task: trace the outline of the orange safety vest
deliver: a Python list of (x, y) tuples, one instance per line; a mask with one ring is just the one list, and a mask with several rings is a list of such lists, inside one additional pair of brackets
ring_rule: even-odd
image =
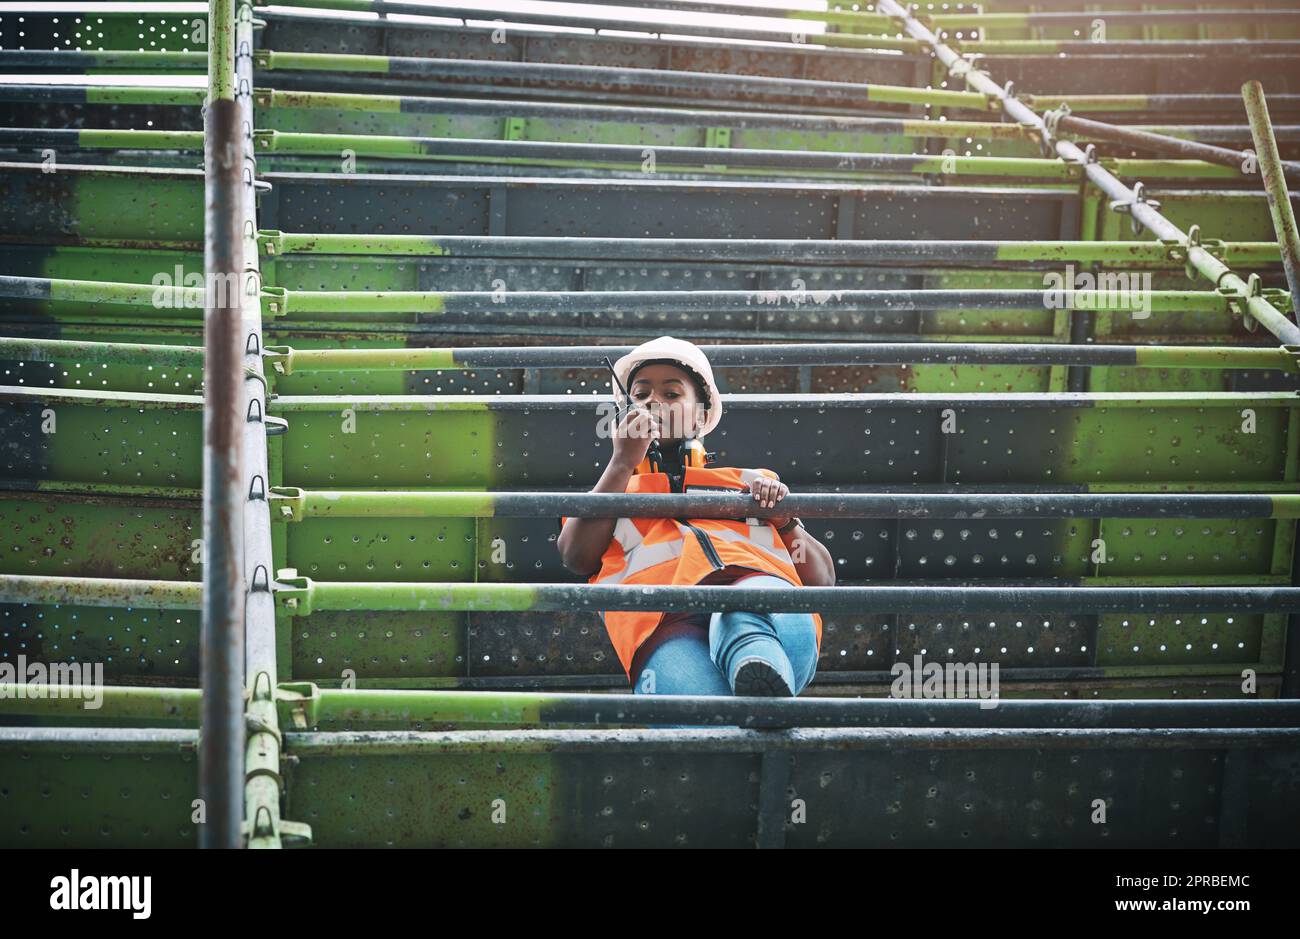
[[(695, 585), (712, 572), (733, 565), (777, 576), (797, 586), (803, 586), (789, 553), (774, 525), (765, 520), (643, 518), (618, 520), (599, 571), (588, 580), (591, 584)], [(600, 614), (616, 652), (629, 678), (634, 652), (653, 633), (663, 614), (655, 611), (610, 611)], [(778, 478), (771, 470), (684, 467), (683, 491), (749, 491), (751, 482), (760, 475)], [(640, 473), (630, 478), (626, 493), (669, 493), (671, 489), (667, 473)], [(813, 613), (818, 649), (822, 631), (821, 617)]]

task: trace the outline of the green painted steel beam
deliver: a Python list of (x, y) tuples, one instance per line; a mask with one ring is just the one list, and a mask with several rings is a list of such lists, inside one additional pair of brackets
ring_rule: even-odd
[[(268, 71), (301, 70), (365, 74), (424, 76), (483, 72), (482, 77), (489, 77), (492, 62), (486, 61), (326, 53), (286, 52), (259, 50), (254, 54), (258, 68)], [(937, 89), (921, 89), (904, 86), (798, 80), (805, 82), (811, 96), (815, 87), (824, 91), (835, 90), (847, 96), (852, 91), (860, 104), (905, 104), (987, 110), (988, 100), (983, 94)], [(708, 73), (681, 72), (653, 69), (613, 69), (597, 66), (552, 66), (529, 63), (525, 67), (537, 71), (539, 79), (549, 70), (573, 76), (590, 75), (593, 82), (609, 72), (617, 72), (619, 83), (635, 85), (639, 82), (664, 82), (671, 76), (682, 76), (682, 80), (706, 84), (721, 84), (725, 77)], [(804, 88), (793, 80), (752, 78), (747, 81), (756, 90), (770, 86), (774, 95), (791, 96), (793, 87)], [(747, 84), (743, 76), (724, 76), (742, 86)]]
[(25, 128), (0, 128), (0, 146), (13, 147), (47, 147), (89, 150), (101, 149), (124, 150), (167, 150), (202, 151), (204, 144), (202, 131), (92, 129), (53, 129)]
[(55, 103), (78, 105), (165, 106), (202, 107), (207, 93), (205, 88), (180, 86), (101, 84), (88, 81), (82, 84), (73, 83), (45, 84), (0, 83), (0, 102), (22, 102), (34, 104)]
[[(1300, 405), (1294, 393), (1233, 394), (1195, 391), (1138, 393), (882, 393), (835, 395), (723, 395), (729, 425), (745, 444), (728, 444), (724, 458), (748, 460), (769, 451), (788, 483), (855, 486), (869, 483), (1054, 484), (1140, 482), (1271, 482), (1283, 479), (1289, 412)], [(270, 408), (290, 425), (281, 439), (286, 472), (281, 484), (307, 488), (373, 488), (381, 482), (396, 489), (566, 487), (590, 476), (609, 451), (597, 435), (606, 396), (546, 395), (324, 395), (276, 397)], [(883, 464), (879, 454), (898, 424), (913, 424), (905, 463)], [(957, 434), (944, 462), (939, 459), (941, 411), (947, 407), (968, 434)], [(792, 434), (807, 440), (808, 454), (789, 466), (781, 448), (792, 447)], [(549, 448), (547, 441), (564, 440), (568, 446)], [(884, 434), (879, 445), (865, 435)], [(923, 457), (911, 453), (923, 444)]]
[[(715, 367), (744, 366), (943, 363), (955, 365), (1000, 363), (1125, 365), (1153, 368), (1258, 368), (1300, 371), (1300, 362), (1287, 350), (1276, 347), (1145, 346), (984, 343), (940, 342), (936, 343), (855, 343), (701, 347)], [(616, 346), (516, 347), (468, 347), (311, 349), (271, 346), (265, 352), (277, 374), (366, 370), (426, 370), (431, 369), (580, 367), (630, 351), (630, 347)], [(15, 340), (0, 340), (0, 354), (13, 342), (16, 350), (27, 348), (31, 344)]]
[(0, 694), (0, 718), (30, 718), (76, 720), (87, 723), (148, 722), (148, 726), (198, 726), (202, 691), (197, 688), (189, 689), (134, 686), (105, 686), (56, 684), (42, 685), (29, 683), (9, 689), (7, 694)]
[[(294, 133), (268, 130), (254, 134), (258, 152), (298, 155), (324, 154), (335, 157), (347, 151), (358, 157), (397, 158), (423, 158), (491, 165), (552, 166), (643, 170), (647, 158), (644, 146), (455, 138)], [(652, 146), (656, 172), (672, 170), (676, 167), (707, 168), (712, 172), (797, 171), (856, 176), (865, 173), (899, 173), (944, 176), (981, 176), (1060, 180), (1079, 179), (1082, 171), (1059, 161), (1034, 158), (916, 154), (824, 152), (795, 150), (728, 149), (724, 156), (715, 147)], [(125, 140), (119, 133), (98, 144), (84, 131), (77, 136), (84, 146), (121, 146)], [(1196, 176), (1191, 170), (1175, 166), (1167, 170), (1171, 175)], [(130, 147), (154, 146), (147, 137), (136, 136)], [(173, 139), (160, 133), (159, 143)], [(0, 130), (0, 144), (7, 135)]]
[[(633, 169), (644, 166), (644, 146), (372, 135), (318, 134), (257, 130), (255, 147), (261, 152), (290, 155), (341, 154), (347, 151), (356, 156), (379, 158), (411, 158), (504, 165)], [(1081, 178), (1081, 169), (1052, 159), (982, 156), (802, 151), (795, 149), (765, 150), (730, 150), (725, 157), (726, 167), (715, 166), (721, 157), (714, 147), (654, 147), (657, 171), (663, 172), (708, 166), (713, 172), (806, 171), (810, 175), (858, 176), (867, 173), (889, 173), (1066, 180)], [(203, 150), (202, 131), (10, 129), (0, 129), (0, 146), (125, 150)], [(1126, 161), (1135, 171), (1151, 163), (1154, 176), (1163, 172), (1173, 178), (1201, 176), (1198, 162), (1183, 166), (1175, 162), (1137, 161)]]
[(76, 341), (55, 339), (19, 338), (0, 337), (0, 358), (37, 362), (79, 361), (122, 365), (185, 368), (201, 368), (203, 363), (203, 347), (196, 345), (192, 346), (117, 342)]
[[(29, 72), (46, 71), (77, 74), (153, 73), (180, 72), (207, 73), (209, 52), (199, 52), (118, 50), (102, 51), (78, 51), (0, 50), (0, 69), (9, 72)], [(233, 52), (230, 57), (232, 65), (229, 71), (219, 71), (216, 75), (216, 88), (221, 97), (233, 96)]]
[(135, 607), (175, 610), (196, 610), (202, 607), (202, 584), (196, 582), (92, 577), (72, 577), (0, 574), (0, 601), (9, 603), (58, 604), (86, 606)]
[[(1215, 291), (1099, 290), (1062, 290), (1059, 297), (1050, 290), (858, 290), (814, 291), (802, 294), (792, 291), (526, 291), (504, 292), (378, 291), (300, 291), (269, 287), (264, 290), (272, 316), (397, 314), (410, 316), (462, 312), (500, 313), (581, 312), (597, 313), (619, 308), (640, 311), (732, 310), (787, 307), (825, 310), (986, 308), (1007, 309), (1061, 309), (1124, 313), (1137, 311), (1141, 316), (1175, 312), (1230, 313), (1234, 298)], [(1273, 289), (1264, 295), (1283, 311), (1289, 308), (1289, 294)], [(62, 286), (58, 290), (70, 293), (79, 288)]]
[[(1216, 291), (1130, 290), (1124, 280), (1098, 289), (1045, 288), (1038, 290), (847, 290), (798, 292), (793, 290), (681, 291), (512, 291), (501, 295), (494, 291), (303, 291), (266, 286), (260, 295), (270, 316), (301, 317), (305, 315), (360, 316), (391, 314), (407, 317), (461, 313), (600, 313), (619, 309), (714, 312), (788, 307), (828, 311), (947, 309), (1053, 309), (1135, 314), (1137, 318), (1166, 313), (1231, 313), (1238, 297)], [(201, 318), (208, 291), (203, 287), (165, 286), (0, 275), (0, 297), (56, 302), (115, 304), (152, 308), (165, 318)], [(1285, 312), (1290, 306), (1287, 291), (1269, 290), (1258, 295)], [(226, 291), (240, 291), (242, 278), (234, 276)]]
[[(870, 262), (987, 265), (1063, 262), (1182, 267), (1186, 261), (1184, 245), (1150, 241), (932, 241), (716, 239), (558, 238), (394, 235), (386, 234), (291, 233), (267, 230), (259, 233), (259, 244), (266, 257), (322, 254), (439, 257), (511, 257), (549, 259), (597, 258), (603, 260), (715, 260), (760, 263), (792, 262), (853, 265)], [(1271, 242), (1230, 242), (1203, 240), (1199, 245), (1227, 263), (1260, 265), (1280, 262), (1278, 244)]]
[[(514, 116), (532, 139), (568, 139), (580, 142), (603, 139), (620, 143), (660, 144), (665, 141), (644, 135), (646, 126), (690, 127), (697, 132), (715, 126), (756, 134), (771, 147), (815, 150), (866, 149), (857, 141), (865, 138), (885, 146), (889, 137), (943, 139), (961, 143), (966, 140), (1029, 141), (1028, 129), (1018, 123), (1002, 122), (759, 113), (710, 109), (578, 104), (532, 101), (505, 101), (259, 88), (256, 94), (259, 109), (276, 128), (307, 130), (332, 126), (343, 115), (373, 114), (408, 119), (471, 115), (491, 121), (487, 126), (497, 129)], [(1134, 129), (1196, 139), (1224, 140), (1224, 132), (1244, 142), (1251, 136), (1246, 125), (1218, 126), (1203, 124), (1134, 125)], [(622, 125), (633, 138), (605, 136), (600, 132), (605, 125)], [(1300, 134), (1300, 126), (1286, 124), (1278, 129), (1290, 141)], [(456, 124), (438, 124), (442, 136), (455, 136)], [(296, 116), (316, 119), (305, 125)], [(572, 124), (567, 138), (560, 128)], [(483, 136), (471, 131), (458, 136)], [(691, 139), (704, 143), (698, 132)]]
[[(927, 343), (737, 346), (702, 346), (716, 366), (828, 365), (931, 362), (951, 364), (985, 364), (999, 362), (1054, 364), (1065, 362), (1159, 368), (1256, 368), (1300, 371), (1300, 363), (1284, 349), (1269, 347), (1155, 346), (1095, 345), (1081, 348), (1064, 344), (1044, 345), (940, 342)], [(631, 347), (473, 347), (298, 349), (286, 346), (268, 346), (263, 353), (278, 374), (385, 370), (467, 369), (481, 367), (577, 367), (595, 361), (602, 355), (617, 356)], [(74, 361), (177, 368), (202, 368), (203, 348), (196, 346), (0, 337), (0, 357), (29, 362)]]

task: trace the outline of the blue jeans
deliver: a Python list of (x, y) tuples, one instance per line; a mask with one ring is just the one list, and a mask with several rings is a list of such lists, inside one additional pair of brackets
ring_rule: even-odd
[[(774, 613), (729, 612), (712, 614), (707, 639), (701, 629), (668, 639), (650, 654), (635, 682), (634, 694), (734, 696), (733, 673), (740, 660), (753, 656), (760, 656), (776, 669), (797, 696), (815, 676), (818, 656), (815, 624), (810, 613)], [(774, 581), (769, 585), (790, 586), (777, 578), (764, 577), (747, 579), (746, 586), (762, 586), (762, 581)]]

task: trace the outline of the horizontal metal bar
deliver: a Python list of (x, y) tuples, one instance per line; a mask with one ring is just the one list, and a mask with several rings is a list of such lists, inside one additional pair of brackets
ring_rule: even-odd
[[(14, 717), (73, 718), (87, 722), (132, 720), (149, 721), (151, 725), (180, 723), (198, 726), (202, 689), (51, 684), (28, 683), (16, 686), (7, 696), (0, 696), (0, 716)], [(94, 701), (95, 707), (86, 707), (88, 701)]]
[[(649, 106), (422, 96), (415, 95), (342, 93), (325, 91), (258, 88), (256, 92), (259, 108), (268, 111), (290, 109), (445, 115), (468, 115), (555, 121), (599, 122), (750, 129), (778, 129), (826, 133), (889, 135), (923, 138), (962, 139), (1027, 139), (1029, 129), (1015, 122), (935, 120), (793, 113)], [(1223, 133), (1248, 142), (1250, 131), (1246, 125), (1199, 124), (1132, 125), (1138, 129), (1173, 135), (1220, 139)], [(1290, 124), (1274, 128), (1289, 142), (1300, 138), (1300, 125)]]
[(1216, 23), (1226, 20), (1238, 25), (1245, 21), (1273, 25), (1300, 18), (1300, 10), (1282, 7), (1269, 9), (1252, 8), (1248, 11), (1233, 9), (1206, 9), (1200, 2), (1190, 8), (1170, 10), (1160, 9), (1094, 9), (1058, 11), (954, 13), (932, 12), (921, 8), (916, 11), (929, 25), (945, 30), (1011, 27), (1042, 27), (1086, 25), (1098, 18), (1124, 25), (1133, 24), (1156, 25), (1181, 22)]
[(91, 341), (0, 337), (0, 358), (29, 362), (77, 361), (86, 362), (100, 362), (124, 365), (147, 365), (186, 368), (201, 368), (205, 352), (201, 346), (99, 342)]
[[(1189, 94), (1110, 95), (1106, 94), (1088, 95), (1079, 94), (1049, 95), (1023, 93), (1017, 99), (1030, 108), (1053, 109), (1067, 103), (1073, 112), (1135, 112), (1165, 115), (1186, 112), (1202, 115), (1209, 111), (1239, 114), (1244, 110), (1238, 95), (1213, 93)], [(1300, 105), (1300, 94), (1281, 94), (1270, 98), (1271, 103), (1276, 98), (1280, 110), (1295, 111)]]
[[(1090, 345), (1019, 343), (914, 342), (700, 346), (713, 365), (720, 367), (891, 364), (971, 364), (1096, 365), (1222, 369), (1231, 368), (1300, 371), (1300, 362), (1284, 348), (1268, 347)], [(383, 370), (429, 370), (485, 368), (565, 368), (589, 366), (607, 356), (616, 357), (631, 351), (631, 346), (557, 346), (340, 349), (296, 349), (285, 346), (268, 346), (263, 353), (278, 374)], [(0, 337), (0, 357), (25, 362), (75, 361), (194, 368), (203, 365), (203, 349), (197, 346)]]
[(1300, 48), (1300, 41), (1291, 39), (1208, 38), (1204, 39), (1023, 39), (961, 40), (955, 44), (962, 53), (989, 56), (1059, 55), (1070, 56), (1132, 55), (1136, 58), (1166, 55), (1198, 56), (1211, 60), (1242, 56), (1294, 55)]
[[(781, 411), (870, 410), (957, 407), (972, 409), (1043, 409), (1101, 408), (1108, 409), (1184, 409), (1297, 408), (1300, 400), (1293, 392), (1177, 392), (932, 392), (884, 392), (813, 394), (722, 394), (721, 399), (731, 413)], [(346, 407), (390, 411), (450, 412), (461, 411), (492, 412), (551, 411), (596, 413), (609, 399), (593, 395), (538, 394), (530, 395), (374, 394), (366, 395), (276, 395), (270, 407), (283, 413), (336, 412)], [(0, 385), (0, 400), (27, 406), (34, 404), (65, 404), (75, 406), (198, 411), (203, 407), (201, 396), (151, 392), (109, 391), (75, 388), (39, 388)]]
[(150, 85), (127, 85), (99, 83), (89, 77), (84, 83), (32, 84), (0, 82), (0, 102), (20, 102), (30, 104), (58, 103), (82, 105), (124, 105), (202, 107), (208, 89), (197, 87)]
[[(1083, 137), (1093, 140), (1103, 140), (1177, 157), (1202, 161), (1231, 168), (1243, 177), (1247, 175), (1244, 168), (1251, 164), (1250, 155), (1241, 150), (1235, 150), (1105, 123), (1064, 114), (1049, 115), (1059, 130), (1073, 137)], [(1300, 161), (1282, 161), (1288, 179), (1300, 180)]]
[(30, 128), (0, 128), (0, 147), (51, 147), (64, 149), (161, 150), (198, 151), (204, 149), (203, 132), (199, 131)]
[(922, 119), (870, 117), (844, 114), (826, 115), (798, 112), (705, 109), (697, 107), (666, 107), (479, 98), (438, 97), (394, 94), (368, 94), (260, 88), (256, 92), (259, 110), (312, 110), (441, 115), (467, 115), (557, 121), (597, 122), (746, 129), (779, 129), (825, 133), (891, 135), (926, 138), (1024, 139), (1024, 130), (1017, 125), (990, 121), (929, 121)]
[(182, 752), (193, 752), (198, 742), (198, 730), (188, 729), (61, 727), (24, 727), (0, 726), (0, 752), (15, 753), (56, 753), (62, 755), (97, 753), (112, 755), (131, 754), (178, 754)]
[[(263, 231), (258, 235), (262, 251), (270, 257), (314, 254), (563, 259), (750, 262), (779, 264), (789, 262), (855, 265), (882, 261), (894, 266), (941, 265), (982, 267), (1073, 262), (1181, 268), (1186, 261), (1184, 246), (1156, 241), (1017, 241), (653, 238), (478, 236), (423, 236), (419, 235), (302, 233)], [(1227, 242), (1202, 240), (1201, 247), (1226, 261), (1255, 265), (1281, 262), (1276, 242)]]
[[(518, 91), (522, 87), (579, 86), (594, 92), (615, 90), (626, 93), (673, 95), (688, 92), (730, 101), (789, 100), (860, 109), (869, 104), (903, 104), (987, 110), (988, 98), (978, 93), (888, 85), (662, 69), (540, 63), (520, 63), (478, 59), (425, 58), (327, 53), (284, 52), (262, 50), (254, 54), (259, 68), (271, 71), (315, 71), (380, 74), (393, 78), (472, 79), (487, 81), (505, 91)], [(503, 84), (517, 81), (521, 86)]]
[[(606, 14), (578, 15), (532, 10), (497, 10), (458, 6), (447, 4), (430, 5), (388, 0), (287, 0), (282, 6), (373, 12), (380, 11), (408, 15), (463, 19), (467, 23), (472, 21), (582, 29), (705, 37), (733, 40), (822, 45), (870, 50), (893, 50), (914, 51), (920, 47), (912, 40), (899, 38), (895, 35), (882, 36), (816, 32), (803, 28), (751, 28), (695, 22), (665, 22), (627, 17), (609, 18)], [(803, 11), (812, 13), (811, 20), (829, 17), (841, 21), (861, 24), (865, 28), (889, 28), (888, 18), (865, 13), (829, 13), (818, 11)], [(341, 24), (349, 21), (336, 19)]]
[[(1300, 371), (1297, 357), (1280, 347), (1167, 346), (936, 342), (787, 344), (699, 346), (714, 367), (893, 364), (1009, 364), (1208, 368), (1253, 368)], [(631, 346), (558, 346), (337, 349), (300, 349), (273, 345), (266, 350), (279, 374), (365, 370), (419, 370), (473, 368), (569, 368), (599, 365), (605, 356), (615, 358), (631, 351)], [(0, 339), (0, 354), (12, 343), (19, 349), (32, 345), (30, 341)]]
[(918, 749), (942, 751), (993, 750), (1212, 750), (1269, 748), (1295, 750), (1300, 743), (1291, 728), (1161, 729), (1065, 728), (1061, 729), (883, 728), (810, 728), (782, 731), (716, 728), (700, 729), (662, 729), (453, 731), (449, 732), (387, 731), (354, 731), (327, 733), (286, 733), (285, 752), (302, 759), (402, 756), (501, 753), (623, 753), (640, 755), (662, 752), (715, 753), (751, 752), (892, 751)]
[[(1108, 392), (1010, 393), (996, 392), (950, 393), (885, 392), (818, 394), (722, 394), (721, 399), (732, 414), (741, 411), (900, 409), (949, 406), (976, 409), (1033, 408), (1056, 409), (1075, 408), (1142, 409), (1165, 408), (1228, 409), (1274, 407), (1290, 409), (1300, 407), (1300, 398), (1293, 392)], [(285, 413), (316, 411), (338, 412), (344, 408), (370, 408), (389, 411), (547, 411), (587, 412), (594, 415), (609, 401), (605, 397), (556, 394), (518, 395), (279, 395), (272, 401), (272, 409)], [(0, 397), (99, 404), (104, 400), (121, 400), (136, 406), (187, 407), (201, 398), (175, 395), (149, 395), (115, 392), (108, 395), (64, 389), (31, 389), (9, 386), (0, 390)]]
[[(961, 308), (1003, 310), (1058, 309), (1129, 313), (1142, 317), (1155, 313), (1178, 312), (1231, 313), (1234, 298), (1217, 291), (1171, 291), (1130, 289), (1126, 278), (1099, 289), (1045, 288), (1038, 290), (822, 290), (532, 291), (302, 291), (268, 287), (261, 292), (271, 316), (311, 314), (425, 314), (600, 313), (619, 310), (646, 312), (735, 312), (759, 309), (808, 309), (820, 312), (905, 311)], [(207, 292), (204, 287), (169, 286), (0, 275), (0, 297), (29, 300), (148, 306), (172, 316), (200, 317)], [(1284, 290), (1263, 294), (1282, 310), (1290, 309), (1289, 297)], [(240, 291), (239, 283), (225, 289)]]
[[(1081, 169), (1053, 160), (1033, 158), (856, 152), (633, 145), (493, 139), (292, 133), (272, 130), (255, 133), (258, 152), (337, 155), (348, 149), (360, 157), (423, 157), (440, 160), (471, 160), (481, 163), (505, 162), (521, 165), (625, 166), (644, 170), (648, 159), (654, 158), (654, 173), (670, 167), (717, 167), (720, 163), (729, 169), (758, 169), (813, 170), (837, 174), (892, 173), (1029, 178), (1060, 180), (1080, 178)], [(147, 146), (148, 140), (138, 135), (149, 132), (83, 132), (75, 132), (82, 146)], [(0, 131), (0, 145), (12, 134), (28, 132)], [(167, 132), (158, 132), (160, 144), (175, 137)], [(126, 140), (121, 133), (136, 135)]]
[[(675, 723), (748, 727), (1151, 728), (1300, 727), (1300, 701), (1266, 700), (1186, 701), (1103, 700), (1076, 701), (1000, 699), (993, 701), (875, 698), (744, 699), (702, 696), (610, 694), (572, 694), (478, 691), (333, 690), (310, 687), (312, 723), (361, 723), (385, 721), (451, 723), (459, 725), (593, 723), (609, 725)], [(287, 695), (280, 704), (288, 712), (296, 703)], [(288, 685), (286, 690), (305, 689), (300, 685)]]
[[(1095, 697), (1088, 700), (1117, 700), (1125, 696), (1145, 699), (1149, 690), (1164, 695), (1175, 689), (1179, 695), (1190, 689), (1238, 694), (1241, 684), (1241, 670), (1247, 666), (1257, 670), (1261, 698), (1275, 692), (1282, 682), (1280, 666), (1252, 663), (1234, 663), (1229, 666), (1177, 666), (1024, 668), (1011, 666), (1000, 670), (1000, 680), (1006, 700), (1023, 700), (1028, 697), (1067, 700), (1072, 693), (1083, 699), (1091, 692), (1114, 697), (1105, 699)], [(355, 685), (358, 689), (515, 692), (558, 693), (570, 690), (579, 693), (625, 692), (627, 676), (606, 672), (598, 675), (554, 674), (356, 679)], [(804, 693), (803, 698), (833, 698), (840, 693), (858, 698), (887, 695), (895, 677), (887, 670), (834, 669), (824, 669)], [(320, 687), (338, 688), (343, 680), (316, 679)]]
[[(903, 311), (964, 308), (1001, 310), (1068, 309), (1145, 314), (1175, 312), (1231, 313), (1232, 298), (1216, 291), (1129, 290), (1126, 279), (1122, 286), (1096, 290), (1063, 289), (1015, 290), (984, 289), (880, 290), (813, 290), (537, 291), (475, 291), (453, 292), (415, 291), (301, 291), (270, 287), (264, 291), (273, 316), (312, 314), (418, 314), (597, 313), (620, 310), (642, 313), (699, 311), (735, 312), (759, 309), (806, 309), (820, 312)], [(1282, 309), (1290, 308), (1289, 295), (1280, 289), (1266, 294)], [(78, 289), (93, 290), (91, 282), (60, 282), (60, 294)], [(0, 278), (0, 296), (6, 296), (7, 282), (24, 278)]]
[(198, 582), (104, 578), (0, 574), (0, 602), (105, 607), (142, 607), (147, 609), (198, 610), (202, 605), (202, 584)]
[[(997, 697), (976, 698), (980, 687), (970, 674), (970, 699), (804, 697), (796, 699), (739, 699), (726, 697), (455, 690), (323, 689), (307, 684), (283, 684), (276, 694), (281, 726), (293, 726), (295, 710), (312, 726), (342, 723), (354, 728), (390, 722), (452, 724), (462, 727), (503, 725), (530, 726), (561, 724), (635, 725), (678, 724), (751, 728), (808, 727), (1041, 728), (1300, 728), (1300, 702), (1287, 700), (1031, 700)], [(0, 716), (75, 719), (87, 724), (127, 720), (197, 726), (202, 690), (146, 687), (41, 685), (26, 683), (0, 699)]]
[[(1049, 309), (1131, 313), (1137, 318), (1172, 312), (1232, 313), (1233, 297), (1217, 291), (1174, 291), (1131, 289), (1127, 274), (1115, 274), (1099, 289), (1045, 288), (1037, 290), (960, 289), (904, 290), (790, 290), (559, 291), (301, 291), (267, 286), (261, 293), (267, 311), (274, 317), (309, 314), (354, 315), (393, 314), (406, 316), (464, 314), (593, 314), (633, 310), (639, 313), (704, 311), (721, 313), (779, 309), (830, 312), (899, 311), (954, 309), (1008, 310)], [(30, 300), (132, 305), (152, 308), (169, 317), (200, 317), (209, 292), (203, 287), (168, 286), (0, 275), (0, 297)], [(1272, 290), (1262, 295), (1284, 311), (1291, 307), (1288, 293)], [(223, 291), (241, 291), (237, 281)]]
[[(599, 0), (573, 0), (569, 6), (629, 7), (640, 11), (649, 9), (694, 14), (707, 13), (773, 19), (790, 19), (850, 25), (860, 29), (871, 28), (892, 30), (893, 24), (889, 17), (863, 12), (724, 3), (716, 3), (674, 0), (612, 0), (606, 3)], [(288, 0), (279, 6), (326, 8), (358, 12), (365, 11), (379, 13), (398, 12), (410, 15), (456, 16), (468, 19), (481, 19), (486, 16), (514, 18), (514, 11), (477, 10), (456, 7), (457, 13), (429, 13), (430, 6), (396, 0)], [(582, 20), (594, 26), (596, 21), (608, 21), (608, 15), (602, 11), (584, 15)], [(674, 32), (678, 24), (676, 20), (663, 23), (646, 21), (647, 26)], [(434, 10), (451, 8), (434, 6)], [(613, 26), (625, 21), (619, 19)]]
[(1004, 612), (1063, 613), (1300, 613), (1300, 587), (960, 587), (939, 585), (760, 588), (737, 586), (618, 586), (581, 584), (338, 582), (313, 581), (291, 570), (280, 571), (276, 589), (277, 603), (293, 616), (325, 611), (548, 611), (591, 612), (622, 610), (719, 612), (920, 613)]
[(129, 72), (138, 73), (171, 72), (202, 73), (207, 70), (208, 52), (176, 52), (149, 50), (72, 51), (14, 50), (0, 50), (0, 72), (20, 73), (27, 72), (62, 72), (78, 74), (89, 72)]
[(1012, 493), (918, 494), (908, 491), (866, 494), (791, 494), (771, 509), (758, 506), (751, 495), (527, 492), (311, 490), (275, 486), (272, 499), (273, 517), (286, 522), (311, 518), (529, 517), (624, 518), (764, 518), (790, 516), (817, 518), (939, 518), (984, 519), (1007, 518), (1300, 518), (1300, 494), (1164, 494)]

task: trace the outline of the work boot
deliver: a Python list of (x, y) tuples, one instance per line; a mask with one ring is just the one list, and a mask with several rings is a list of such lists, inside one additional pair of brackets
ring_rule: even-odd
[(737, 666), (732, 683), (735, 696), (786, 697), (794, 697), (793, 691), (778, 671), (766, 660), (755, 655), (742, 660)]

